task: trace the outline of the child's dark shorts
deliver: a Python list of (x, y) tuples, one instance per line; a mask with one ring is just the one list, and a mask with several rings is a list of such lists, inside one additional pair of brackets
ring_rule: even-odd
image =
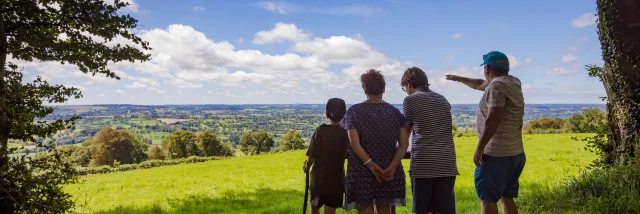
[(316, 208), (321, 208), (322, 206), (326, 206), (332, 208), (339, 208), (343, 206), (343, 195), (345, 194), (323, 194), (318, 196), (311, 194), (311, 205)]

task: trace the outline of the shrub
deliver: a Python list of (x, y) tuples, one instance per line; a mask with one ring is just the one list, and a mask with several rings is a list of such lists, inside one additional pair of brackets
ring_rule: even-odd
[(616, 166), (609, 168), (600, 168), (587, 172), (582, 173), (578, 176), (572, 178), (565, 182), (561, 187), (544, 191), (532, 191), (531, 195), (526, 195), (522, 200), (525, 213), (567, 213), (571, 212), (600, 213), (640, 213), (640, 166), (636, 165), (630, 165), (626, 166)]
[(242, 152), (248, 155), (258, 155), (262, 153), (269, 153), (274, 144), (273, 136), (264, 130), (261, 130), (256, 132), (247, 132), (241, 137), (240, 142), (241, 148), (240, 148)]
[(283, 136), (280, 145), (280, 149), (281, 151), (300, 150), (305, 149), (304, 141), (301, 136), (300, 132), (296, 130), (289, 130), (288, 133)]
[(158, 145), (153, 145), (151, 149), (148, 154), (148, 159), (151, 160), (163, 160), (165, 159), (165, 155), (163, 151), (162, 151)]
[(0, 168), (0, 186), (3, 188), (0, 191), (0, 205), (5, 213), (64, 213), (69, 211), (74, 207), (74, 202), (71, 195), (62, 190), (66, 184), (76, 183), (77, 179), (73, 161), (70, 150), (60, 150), (50, 147), (46, 155), (35, 158), (24, 156), (11, 157), (0, 161), (5, 161), (6, 164)]
[(175, 159), (187, 157), (195, 155), (199, 155), (200, 151), (198, 147), (197, 142), (196, 135), (187, 131), (182, 130), (171, 133), (166, 139), (163, 143), (163, 148), (166, 152), (166, 157), (169, 159)]
[(146, 152), (149, 146), (142, 142), (142, 138), (133, 134), (126, 130), (117, 130), (110, 128), (104, 128), (98, 132), (94, 138), (90, 140), (91, 160), (91, 166), (112, 165), (117, 162), (124, 164), (138, 163), (146, 160), (147, 156)]
[(156, 167), (189, 163), (195, 163), (221, 159), (220, 157), (207, 157), (189, 156), (191, 157), (177, 159), (163, 160), (150, 160), (146, 161), (136, 164), (125, 164), (114, 167), (106, 165), (98, 167), (94, 167), (78, 168), (78, 175), (95, 174), (104, 174), (114, 172), (119, 172), (135, 170), (140, 169), (144, 169)]
[(233, 156), (233, 151), (229, 145), (225, 143), (222, 143), (216, 135), (207, 131), (197, 134), (196, 138), (200, 152), (201, 156)]

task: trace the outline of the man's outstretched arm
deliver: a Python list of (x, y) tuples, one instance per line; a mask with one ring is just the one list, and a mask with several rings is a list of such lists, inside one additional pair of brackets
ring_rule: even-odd
[(472, 88), (477, 90), (484, 91), (487, 86), (489, 85), (489, 82), (485, 80), (481, 79), (470, 78), (454, 75), (446, 75), (446, 79), (449, 80), (460, 82)]

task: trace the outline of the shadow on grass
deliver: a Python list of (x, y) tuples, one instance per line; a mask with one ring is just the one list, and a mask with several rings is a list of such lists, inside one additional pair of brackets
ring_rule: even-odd
[(227, 192), (218, 197), (213, 198), (208, 196), (190, 196), (183, 199), (171, 199), (163, 205), (157, 204), (141, 207), (134, 206), (118, 207), (112, 209), (94, 212), (100, 214), (123, 213), (173, 214), (174, 213), (218, 213), (297, 213), (301, 211), (304, 199), (303, 198), (304, 194), (300, 191), (289, 190), (259, 189), (258, 190), (249, 192)]

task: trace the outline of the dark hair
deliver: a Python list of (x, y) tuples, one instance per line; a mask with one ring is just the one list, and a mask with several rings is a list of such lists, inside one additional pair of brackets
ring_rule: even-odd
[(344, 117), (346, 112), (346, 108), (345, 101), (339, 98), (332, 98), (328, 100), (326, 107), (326, 112), (327, 116), (330, 120), (334, 122), (337, 122), (341, 121)]
[(369, 69), (366, 73), (362, 74), (360, 78), (365, 94), (372, 95), (378, 95), (382, 94), (385, 88), (386, 84), (384, 77), (380, 72), (373, 69)]
[(488, 65), (490, 69), (497, 73), (502, 74), (508, 74), (509, 70), (510, 71), (509, 67), (498, 66), (494, 66)]
[(401, 86), (406, 86), (409, 84), (411, 84), (413, 88), (416, 88), (424, 86), (429, 86), (428, 79), (424, 71), (423, 71), (419, 68), (415, 67), (411, 67), (406, 70), (403, 75), (401, 81)]

